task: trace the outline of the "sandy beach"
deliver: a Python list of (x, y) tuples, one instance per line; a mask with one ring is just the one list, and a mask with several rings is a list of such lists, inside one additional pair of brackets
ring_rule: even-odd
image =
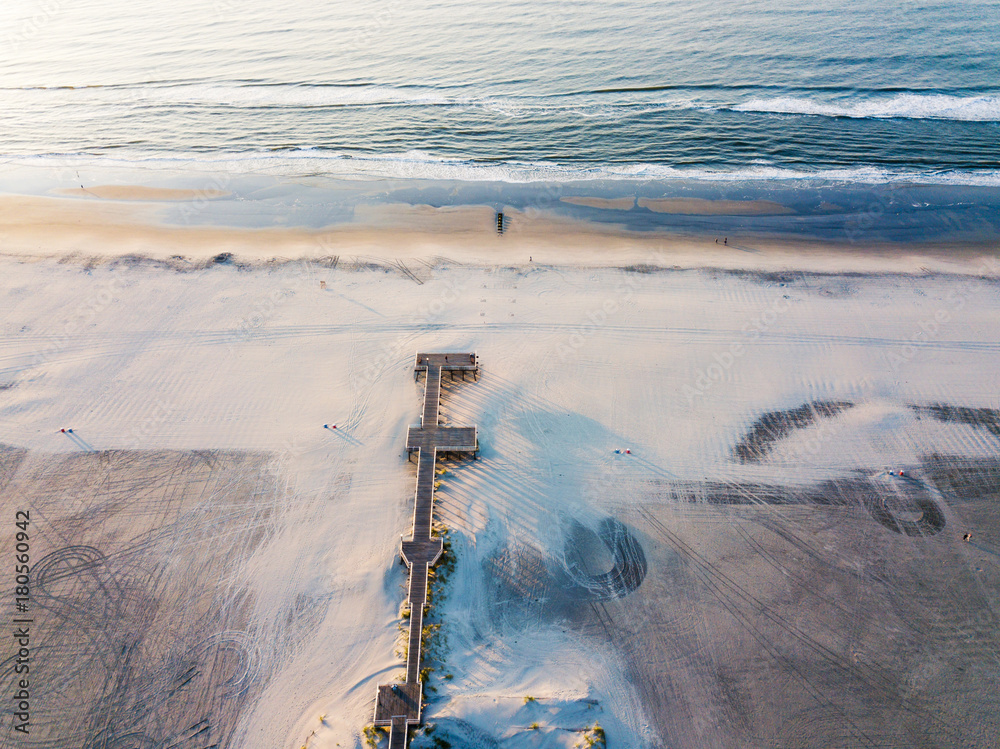
[(48, 1), (0, 5), (0, 519), (0, 749), (997, 749), (1000, 726), (1000, 41), (1000, 3), (944, 0), (919, 5), (765, 0), (753, 3), (451, 0), (420, 2)]
[[(476, 351), (483, 366), (479, 382), (445, 383), (444, 424), (478, 425), (482, 459), (443, 466), (435, 518), (449, 530), (454, 569), (429, 616), (438, 629), (424, 717), (433, 728), (412, 746), (573, 747), (596, 721), (617, 747), (992, 746), (996, 735), (1000, 572), (1000, 375), (995, 323), (1000, 316), (1000, 265), (989, 245), (870, 245), (650, 235), (515, 211), (502, 238), (490, 229), (493, 210), (374, 203), (347, 226), (238, 228), (168, 221), (163, 206), (191, 195), (111, 192), (104, 197), (0, 197), (0, 502), (5, 518), (29, 510), (34, 583), (32, 746), (239, 746), (247, 749), (363, 747), (378, 685), (399, 676), (404, 571), (397, 554), (412, 513), (414, 467), (405, 457), (405, 429), (418, 421), (423, 388), (412, 377), (415, 351)], [(9, 549), (16, 529), (11, 521), (0, 532)]]
[[(224, 191), (133, 187), (103, 190), (109, 199), (77, 192), (77, 198), (0, 194), (0, 247), (4, 256), (26, 260), (70, 258), (85, 265), (119, 262), (122, 257), (170, 262), (178, 267), (199, 266), (227, 252), (235, 262), (256, 266), (291, 261), (326, 261), (335, 256), (390, 264), (402, 260), (520, 266), (533, 264), (588, 267), (719, 268), (742, 270), (903, 273), (936, 272), (979, 275), (998, 254), (996, 243), (987, 238), (916, 244), (855, 239), (850, 233), (834, 242), (805, 234), (794, 238), (752, 234), (719, 236), (665, 231), (634, 231), (620, 224), (573, 219), (537, 209), (507, 210), (504, 235), (495, 233), (495, 211), (487, 205), (441, 206), (371, 202), (355, 207), (352, 220), (317, 228), (305, 226), (219, 226), (205, 216), (207, 205), (227, 196)], [(687, 212), (697, 215), (737, 217), (755, 213), (788, 213), (788, 209), (759, 200), (750, 205), (732, 201), (669, 201), (654, 206), (655, 212)]]

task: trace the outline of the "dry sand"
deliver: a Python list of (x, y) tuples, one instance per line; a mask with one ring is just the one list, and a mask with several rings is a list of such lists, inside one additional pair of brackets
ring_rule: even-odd
[[(887, 266), (887, 257), (828, 253), (838, 272), (780, 271), (782, 250), (766, 252), (773, 270), (662, 270), (630, 262), (657, 256), (628, 237), (611, 239), (613, 257), (582, 251), (581, 267), (532, 265), (508, 252), (517, 237), (448, 236), (369, 252), (303, 251), (309, 262), (264, 263), (264, 257), (292, 257), (289, 234), (239, 232), (213, 251), (242, 247), (232, 264), (204, 264), (219, 230), (128, 227), (138, 214), (90, 201), (114, 227), (75, 213), (27, 252), (10, 199), (4, 201), (0, 269), (0, 484), (0, 549), (13, 549), (14, 510), (32, 511), (34, 692), (31, 742), (14, 736), (10, 702), (4, 705), (4, 746), (278, 749), (360, 747), (378, 684), (399, 674), (399, 609), (406, 574), (395, 556), (412, 514), (413, 467), (404, 456), (405, 428), (418, 420), (422, 391), (411, 375), (416, 350), (478, 350), (484, 366), (479, 382), (449, 384), (442, 411), (446, 423), (479, 425), (482, 460), (450, 466), (439, 491), (438, 519), (451, 529), (456, 568), (431, 617), (442, 624), (425, 717), (453, 747), (569, 747), (597, 719), (618, 747), (995, 746), (1000, 712), (1000, 494), (998, 274), (972, 257), (949, 260), (899, 250), (894, 262), (910, 270), (927, 261), (981, 276), (846, 273)], [(187, 256), (169, 263), (115, 257), (149, 242), (148, 257)], [(73, 263), (57, 256), (52, 239), (81, 243)], [(12, 662), (4, 650), (5, 694), (11, 692)], [(49, 211), (53, 198), (21, 207)]]

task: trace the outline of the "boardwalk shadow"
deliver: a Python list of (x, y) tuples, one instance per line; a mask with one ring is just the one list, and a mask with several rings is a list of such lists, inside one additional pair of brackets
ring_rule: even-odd
[(590, 457), (595, 449), (613, 449), (612, 445), (623, 445), (623, 440), (597, 421), (578, 412), (561, 412), (538, 409), (524, 411), (513, 420), (513, 426), (526, 437), (534, 442), (540, 452), (549, 452), (556, 450), (562, 455), (586, 454)]

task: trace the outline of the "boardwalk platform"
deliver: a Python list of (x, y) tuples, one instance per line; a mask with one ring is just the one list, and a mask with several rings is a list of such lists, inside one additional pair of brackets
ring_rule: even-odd
[(470, 373), (478, 380), (478, 356), (474, 353), (417, 353), (414, 373), (425, 373), (426, 379), (421, 425), (408, 429), (406, 448), (417, 460), (417, 478), (411, 539), (401, 541), (400, 554), (410, 570), (408, 593), (410, 612), (405, 682), (379, 685), (374, 718), (375, 726), (390, 726), (390, 749), (403, 749), (407, 744), (408, 727), (421, 723), (421, 706), (422, 684), (420, 680), (421, 641), (427, 594), (428, 568), (436, 562), (443, 550), (443, 539), (431, 535), (434, 497), (435, 465), (439, 451), (450, 453), (476, 453), (478, 449), (478, 435), (476, 427), (441, 427), (439, 421), (442, 372)]
[(474, 371), (478, 373), (478, 358), (476, 353), (418, 353), (416, 357), (415, 372), (424, 372), (430, 367), (436, 367), (451, 371)]
[(461, 427), (457, 428), (441, 427), (428, 428), (420, 427), (410, 427), (407, 436), (407, 449), (410, 451), (440, 449), (447, 451), (464, 452), (475, 452), (477, 443), (477, 427)]

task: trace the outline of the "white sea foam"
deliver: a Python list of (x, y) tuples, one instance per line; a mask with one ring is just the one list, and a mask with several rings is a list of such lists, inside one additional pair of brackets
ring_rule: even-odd
[(583, 117), (611, 118), (666, 109), (712, 108), (683, 97), (667, 98), (657, 101), (608, 101), (586, 94), (568, 97), (552, 96), (471, 96), (458, 92), (426, 87), (396, 87), (381, 85), (342, 85), (199, 83), (151, 83), (128, 85), (0, 89), (13, 103), (29, 105), (42, 98), (60, 105), (98, 104), (147, 106), (170, 105), (206, 107), (261, 108), (374, 107), (409, 106), (468, 107), (512, 118), (535, 116), (546, 113), (576, 114)]
[(269, 85), (219, 83), (169, 85), (157, 84), (20, 89), (6, 92), (8, 96), (19, 94), (26, 97), (57, 97), (71, 101), (85, 99), (89, 102), (116, 104), (124, 103), (157, 105), (162, 104), (248, 108), (286, 107), (295, 108), (349, 106), (434, 105), (449, 105), (464, 102), (459, 98), (451, 97), (430, 89), (389, 87), (376, 85), (334, 86), (285, 84)]
[(1000, 170), (898, 171), (863, 165), (850, 168), (801, 170), (754, 164), (742, 169), (716, 170), (644, 163), (577, 165), (522, 161), (484, 162), (444, 157), (417, 150), (394, 154), (375, 155), (325, 151), (310, 147), (295, 150), (212, 153), (192, 153), (172, 155), (125, 149), (117, 149), (113, 155), (101, 156), (82, 154), (23, 156), (18, 155), (0, 156), (6, 171), (20, 167), (60, 170), (159, 170), (171, 172), (247, 175), (256, 174), (291, 178), (324, 176), (333, 179), (412, 179), (520, 183), (599, 181), (647, 181), (790, 182), (857, 184), (912, 184), (999, 187)]
[(245, 107), (313, 107), (411, 105), (415, 104), (434, 105), (454, 104), (456, 100), (430, 90), (396, 88), (384, 86), (296, 86), (292, 85), (270, 86), (221, 86), (203, 85), (152, 89), (149, 96), (152, 101)]
[(941, 119), (964, 121), (989, 122), (1000, 121), (1000, 96), (972, 96), (900, 94), (891, 98), (878, 98), (841, 102), (825, 102), (811, 99), (791, 97), (756, 98), (732, 107), (733, 111), (808, 115), (833, 117), (870, 118)]
[(474, 96), (427, 87), (396, 87), (381, 85), (318, 85), (296, 84), (178, 83), (20, 89), (6, 89), (3, 94), (17, 104), (16, 97), (47, 97), (64, 99), (67, 105), (85, 98), (88, 102), (113, 104), (217, 106), (239, 108), (381, 107), (386, 106), (458, 106), (471, 107), (514, 118), (557, 112), (592, 118), (616, 118), (666, 110), (724, 110), (749, 113), (795, 114), (827, 117), (931, 119), (982, 122), (1000, 121), (1000, 95), (962, 96), (939, 94), (901, 94), (891, 97), (870, 97), (841, 100), (828, 100), (791, 96), (763, 98), (759, 97), (736, 103), (704, 100), (689, 94), (672, 94), (614, 100), (595, 94), (583, 93), (571, 96)]

